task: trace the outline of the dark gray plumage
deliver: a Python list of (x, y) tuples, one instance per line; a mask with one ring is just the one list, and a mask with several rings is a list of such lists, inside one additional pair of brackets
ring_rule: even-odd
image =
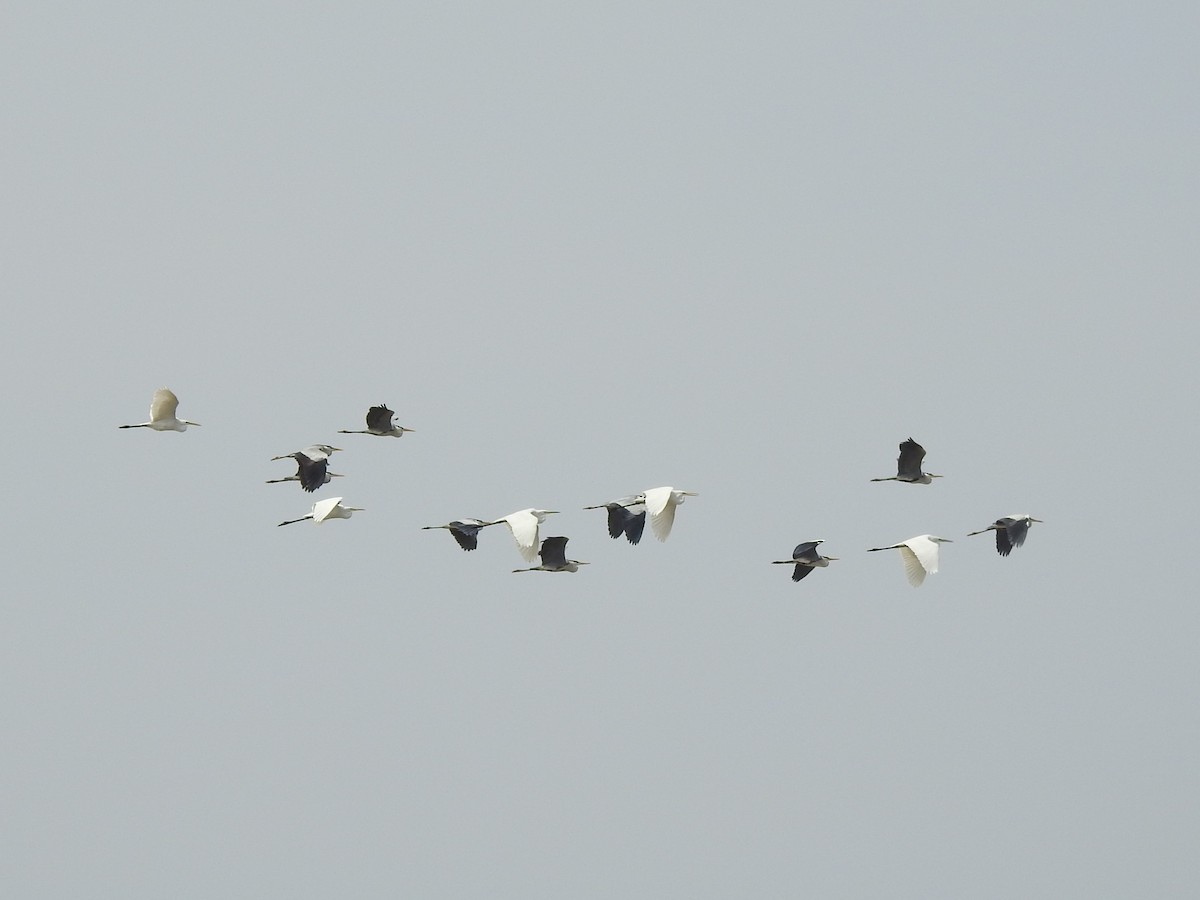
[(338, 433), (351, 434), (369, 434), (377, 436), (391, 436), (400, 437), (405, 433), (415, 430), (392, 424), (394, 412), (384, 404), (369, 408), (365, 418), (367, 429), (363, 430), (339, 430)]
[(279, 459), (292, 458), (297, 462), (297, 471), (295, 475), (280, 479), (270, 480), (266, 483), (279, 483), (289, 481), (298, 481), (303, 490), (311, 493), (330, 481), (332, 477), (341, 477), (327, 471), (328, 457), (313, 458), (303, 451), (299, 451), (295, 453), (275, 458)]
[(481, 529), (495, 523), (472, 518), (453, 520), (446, 525), (424, 526), (422, 530), (447, 529), (459, 545), (465, 551), (472, 551), (478, 548), (478, 535)]
[(607, 525), (610, 538), (619, 539), (623, 534), (631, 545), (636, 545), (640, 542), (646, 523), (646, 509), (642, 497), (627, 497), (604, 504), (586, 507), (584, 509), (598, 509), (602, 508), (607, 510)]
[(576, 572), (579, 566), (589, 564), (582, 561), (566, 559), (565, 548), (569, 538), (561, 536), (553, 536), (543, 539), (539, 553), (541, 565), (529, 568), (511, 570), (515, 573), (522, 572), (540, 571), (553, 572)]
[(884, 478), (872, 478), (873, 483), (891, 480), (907, 483), (922, 484), (930, 484), (933, 478), (939, 478), (943, 476), (922, 472), (922, 463), (927, 451), (911, 437), (899, 445), (899, 455), (897, 461), (897, 475)]
[(824, 540), (802, 542), (797, 545), (793, 552), (792, 559), (773, 561), (773, 564), (794, 564), (795, 568), (792, 575), (792, 580), (797, 583), (804, 578), (816, 567), (827, 567), (829, 562), (838, 558), (821, 556), (817, 548)]
[(1006, 558), (1013, 549), (1022, 546), (1032, 523), (1043, 521), (1028, 515), (1021, 514), (1002, 517), (986, 528), (976, 532), (969, 533), (968, 537), (984, 533), (988, 531), (995, 531), (996, 547), (998, 554)]

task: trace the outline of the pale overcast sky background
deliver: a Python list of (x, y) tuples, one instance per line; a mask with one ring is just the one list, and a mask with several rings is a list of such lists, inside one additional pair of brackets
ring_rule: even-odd
[[(506, 897), (1130, 898), (1200, 895), (1195, 556), (1197, 191), (1200, 14), (1192, 3), (796, 3), (98, 4), (14, 3), (3, 14), (3, 416), (9, 453), (0, 634), (0, 777), (4, 814), (0, 877), (6, 896), (91, 898)], [(590, 564), (576, 575), (510, 574), (523, 561), (498, 527), (470, 554), (423, 526), (532, 506), (564, 510), (544, 527)], [(610, 542), (593, 504), (667, 483), (693, 491), (667, 544)], [(331, 494), (366, 509), (349, 521), (274, 527), (312, 508), (275, 456), (321, 440), (339, 445)], [(946, 536), (941, 572), (913, 591), (896, 553), (864, 552), (926, 531)], [(128, 431), (163, 384), (178, 392), (188, 434)], [(877, 484), (910, 434), (927, 447), (933, 486)], [(1013, 511), (1046, 519), (1007, 560), (976, 530)], [(796, 585), (773, 560), (815, 537), (839, 560)], [(418, 432), (399, 441), (341, 434), (381, 401)]]

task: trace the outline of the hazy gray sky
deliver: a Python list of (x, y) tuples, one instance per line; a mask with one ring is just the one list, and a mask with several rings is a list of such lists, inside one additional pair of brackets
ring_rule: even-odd
[[(1193, 897), (1200, 893), (1195, 554), (1197, 187), (1200, 14), (1193, 4), (697, 4), (15, 4), (2, 15), (4, 403), (9, 474), (0, 629), (0, 779), (5, 815), (0, 880), (13, 898), (548, 897), (1094, 898)], [(367, 510), (348, 521), (275, 528), (313, 504), (269, 457), (333, 438), (381, 401), (418, 432), (399, 441), (338, 435), (336, 494)], [(545, 526), (591, 565), (576, 575), (509, 574), (521, 561), (509, 537), (492, 528), (471, 555), (421, 526), (534, 506), (564, 510)], [(665, 483), (695, 491), (667, 544), (610, 542), (594, 504)], [(926, 531), (946, 536), (941, 572), (913, 591), (895, 555), (864, 552)], [(123, 430), (165, 384), (200, 427), (182, 435)], [(934, 485), (875, 484), (910, 434), (927, 446)], [(1012, 511), (1046, 519), (1007, 560), (973, 531)], [(813, 537), (840, 560), (797, 585), (772, 561)]]

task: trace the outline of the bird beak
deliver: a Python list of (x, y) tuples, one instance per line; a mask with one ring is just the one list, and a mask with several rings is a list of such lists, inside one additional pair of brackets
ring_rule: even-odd
[(839, 559), (840, 558), (834, 557), (824, 557), (828, 560), (833, 560), (835, 561)]
[(1040, 523), (1044, 523), (1044, 520), (1037, 519), (1031, 517), (1031, 521), (1033, 522)]

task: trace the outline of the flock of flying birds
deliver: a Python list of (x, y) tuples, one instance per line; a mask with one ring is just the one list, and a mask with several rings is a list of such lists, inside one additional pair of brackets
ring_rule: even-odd
[[(530, 508), (519, 510), (493, 521), (465, 517), (442, 525), (425, 526), (422, 530), (447, 529), (463, 551), (476, 550), (480, 530), (493, 525), (507, 524), (522, 556), (528, 563), (540, 558), (540, 565), (511, 570), (515, 572), (576, 572), (585, 562), (566, 558), (567, 537), (552, 536), (539, 540), (540, 524), (559, 511)], [(609, 536), (613, 539), (624, 537), (632, 545), (639, 544), (648, 518), (654, 537), (665, 542), (672, 529), (677, 507), (696, 493), (663, 486), (585, 509), (606, 509)], [(932, 534), (923, 534), (886, 547), (870, 548), (870, 552), (899, 549), (909, 584), (920, 587), (926, 576), (938, 572), (939, 544), (952, 541)], [(298, 482), (304, 491), (312, 493), (339, 475), (328, 470), (331, 455), (341, 449), (327, 444), (317, 444), (271, 460), (293, 459), (298, 467), (295, 474), (266, 483)], [(165, 387), (154, 393), (148, 422), (118, 427), (183, 432), (199, 423), (177, 418), (178, 397)], [(1027, 514), (1006, 515), (968, 537), (994, 531), (997, 552), (1005, 558), (1024, 543), (1030, 525), (1042, 521)], [(927, 485), (942, 476), (922, 471), (925, 449), (910, 437), (900, 444), (896, 475), (872, 480)], [(823, 540), (798, 543), (789, 560), (775, 560), (771, 564), (794, 565), (792, 580), (799, 582), (815, 568), (827, 567), (836, 557), (822, 556), (818, 549)], [(368, 409), (365, 430), (341, 430), (337, 433), (398, 437), (415, 430), (394, 424), (394, 412), (383, 404)], [(342, 496), (317, 501), (308, 515), (278, 523), (282, 526), (312, 519), (317, 524), (336, 518), (348, 519), (362, 508), (344, 506)]]

